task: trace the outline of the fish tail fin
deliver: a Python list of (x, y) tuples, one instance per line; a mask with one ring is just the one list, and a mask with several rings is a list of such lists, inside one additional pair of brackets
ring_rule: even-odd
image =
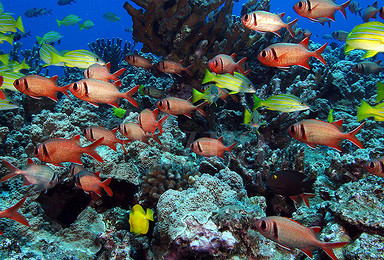
[(240, 61), (237, 62), (237, 67), (240, 72), (244, 75), (245, 75), (245, 72), (243, 68), (242, 67), (242, 66), (245, 62), (247, 59), (247, 57), (242, 58)]
[(204, 98), (204, 93), (200, 92), (194, 88), (193, 87), (192, 99), (192, 103), (196, 103), (198, 101)]
[(250, 123), (252, 119), (252, 115), (248, 109), (245, 109), (244, 112), (244, 118), (243, 123), (246, 125)]
[(343, 247), (349, 243), (347, 242), (335, 242), (333, 243), (322, 243), (321, 247), (327, 255), (331, 257), (333, 260), (337, 260), (338, 259), (335, 255), (332, 249), (339, 248)]
[(263, 103), (261, 102), (265, 101), (261, 99), (254, 94), (254, 101), (255, 99), (253, 110), (255, 110), (263, 105)]
[(68, 91), (71, 84), (69, 84), (62, 87), (59, 87), (59, 91), (66, 95), (72, 102), (71, 96), (70, 98)]
[(63, 56), (61, 56), (58, 52), (52, 51), (49, 52), (51, 58), (50, 65), (56, 64), (62, 62), (63, 62), (64, 58), (63, 60)]
[(168, 117), (168, 116), (169, 115), (165, 116), (157, 122), (157, 126), (160, 132), (160, 134), (161, 136), (163, 132), (162, 128), (162, 125)]
[(159, 136), (162, 134), (158, 133), (156, 134), (155, 134), (152, 136), (155, 141), (162, 146), (162, 144), (159, 138)]
[(42, 45), (44, 43), (44, 39), (42, 37), (36, 36), (36, 37), (38, 44), (38, 45)]
[(62, 21), (61, 21), (57, 19), (56, 19), (59, 29), (62, 23)]
[(100, 186), (105, 190), (107, 194), (111, 197), (113, 196), (113, 192), (111, 188), (108, 186), (110, 183), (112, 179), (113, 178), (109, 178), (107, 179), (103, 182), (102, 182)]
[(9, 62), (9, 54), (1, 54), (0, 56), (0, 60), (4, 65), (8, 66)]
[(18, 29), (22, 32), (24, 33), (25, 32), (21, 17), (22, 16), (19, 16), (15, 24), (17, 29)]
[(345, 18), (346, 19), (347, 19), (346, 10), (345, 10), (348, 5), (350, 4), (351, 0), (348, 0), (348, 1), (340, 5), (340, 9), (339, 9), (341, 13), (342, 13)]
[(191, 69), (196, 65), (192, 64), (190, 65), (184, 69), (186, 73), (187, 72), (192, 78), (193, 75), (191, 71)]
[(365, 119), (371, 116), (373, 116), (374, 108), (369, 105), (366, 101), (362, 100), (361, 99), (361, 104), (357, 109), (357, 121), (360, 121)]
[(377, 82), (377, 90), (376, 103), (378, 103), (384, 99), (384, 83), (380, 82)]
[(12, 164), (5, 160), (3, 162), (6, 167), (10, 170), (10, 173), (1, 178), (0, 181), (1, 182), (7, 181), (9, 179), (17, 175), (19, 175), (18, 171), (21, 171), (16, 167), (12, 165)]
[(102, 137), (100, 138), (91, 144), (83, 148), (85, 150), (84, 152), (88, 154), (95, 159), (100, 162), (104, 162), (103, 159), (95, 150), (103, 141), (104, 139), (104, 137)]
[(12, 34), (12, 35), (7, 36), (4, 40), (10, 44), (13, 45), (13, 41), (16, 34)]
[(308, 198), (311, 198), (316, 196), (315, 194), (311, 193), (303, 193), (301, 194), (300, 195), (300, 196), (308, 208), (310, 207), (309, 201)]
[(3, 91), (1, 89), (0, 92), (0, 99), (5, 100), (6, 98), (6, 97)]
[[(124, 68), (121, 69), (115, 72), (111, 75), (111, 79), (114, 81), (118, 81), (120, 76), (124, 73), (126, 69)], [(121, 87), (121, 84), (120, 85)]]
[(21, 206), (22, 206), (25, 201), (27, 197), (25, 197), (16, 204), (13, 206), (4, 211), (3, 212), (2, 217), (8, 218), (16, 221), (24, 225), (29, 226), (30, 226), (27, 220), (21, 213), (17, 212)]
[(138, 107), (138, 105), (136, 101), (131, 97), (136, 93), (140, 86), (138, 85), (136, 86), (127, 92), (123, 93), (123, 98), (124, 98), (130, 102), (130, 103), (136, 107)]
[(296, 19), (289, 23), (288, 23), (286, 28), (292, 37), (295, 37), (295, 35), (292, 28), (293, 25), (296, 24), (299, 19), (297, 17)]
[(236, 160), (236, 157), (232, 154), (232, 150), (237, 144), (237, 142), (236, 142), (231, 145), (227, 147), (225, 147), (225, 150), (231, 153), (231, 154)]
[(317, 50), (313, 52), (313, 57), (317, 58), (319, 60), (326, 66), (327, 66), (327, 64), (325, 60), (322, 56), (323, 55), (321, 55), (323, 51), (324, 51), (328, 44), (329, 43), (326, 43)]
[(82, 24), (80, 22), (78, 23), (79, 25), (80, 31), (82, 31), (84, 29), (85, 25), (84, 26), (85, 22)]
[(202, 84), (205, 84), (209, 82), (215, 82), (215, 76), (208, 70), (206, 70), (205, 75), (203, 79)]
[(151, 209), (147, 209), (145, 218), (149, 220), (154, 221), (153, 214), (154, 214), (152, 210)]
[(358, 132), (363, 126), (365, 123), (364, 121), (362, 124), (355, 129), (348, 133), (347, 134), (347, 139), (360, 148), (363, 149), (363, 147), (362, 143), (358, 140), (356, 136), (355, 136)]
[(209, 102), (207, 101), (203, 103), (198, 105), (196, 109), (200, 114), (206, 117), (207, 116), (206, 114), (202, 109), (202, 107), (208, 104)]

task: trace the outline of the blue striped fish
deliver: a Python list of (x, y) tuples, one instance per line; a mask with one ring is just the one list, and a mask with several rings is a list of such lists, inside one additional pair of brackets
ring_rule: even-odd
[(7, 99), (0, 99), (0, 110), (9, 110), (19, 108), (19, 106), (12, 104), (11, 100), (10, 100), (6, 98)]
[(53, 43), (59, 41), (63, 38), (63, 35), (56, 31), (49, 31), (43, 35), (43, 37), (36, 36), (37, 41), (39, 45), (42, 45), (44, 43)]
[(18, 17), (17, 21), (15, 21), (13, 17), (9, 14), (5, 13), (1, 14), (0, 15), (0, 32), (4, 33), (11, 32), (16, 32), (18, 28), (21, 32), (24, 32), (24, 28), (22, 23), (21, 16)]
[(12, 45), (13, 45), (13, 41), (15, 34), (6, 34), (0, 33), (0, 44), (1, 44), (5, 41)]
[(7, 89), (13, 91), (18, 91), (14, 86), (13, 84), (15, 80), (25, 76), (24, 74), (16, 72), (10, 71), (3, 71), (5, 72), (1, 72), (1, 74), (3, 77), (3, 83), (1, 87), (0, 88), (3, 89)]
[(51, 65), (58, 66), (65, 66), (63, 62), (57, 63), (59, 64), (54, 64), (51, 62), (52, 58), (52, 53), (54, 53), (58, 55), (60, 55), (60, 53), (52, 46), (47, 44), (43, 44), (39, 51), (40, 59), (43, 60), (45, 64), (44, 67), (47, 66)]
[(240, 92), (245, 93), (255, 93), (256, 91), (251, 81), (246, 77), (242, 74), (234, 71), (234, 75), (228, 74), (230, 73), (223, 74), (219, 74), (215, 75), (210, 72), (206, 70), (205, 76), (201, 84), (205, 84), (211, 82), (215, 82), (217, 87), (227, 89), (231, 91), (229, 94), (235, 94)]
[(62, 21), (56, 19), (59, 29), (61, 25), (68, 26), (69, 26), (73, 25), (81, 21), (81, 18), (79, 16), (71, 14), (71, 15), (66, 16)]
[(365, 50), (366, 52), (362, 58), (367, 58), (371, 57), (375, 55), (379, 52), (384, 52), (384, 23), (378, 22), (368, 22), (355, 26), (354, 28), (348, 35), (346, 40), (346, 44), (344, 48), (345, 55), (346, 54), (355, 49)]
[(373, 117), (375, 121), (384, 121), (384, 103), (381, 103), (375, 106), (376, 107), (371, 107), (366, 101), (362, 100), (361, 99), (361, 104), (357, 109), (357, 121), (360, 121), (370, 117)]
[(277, 95), (270, 97), (265, 100), (263, 100), (254, 95), (255, 101), (254, 106), (254, 110), (262, 106), (265, 106), (268, 110), (272, 110), (276, 111), (285, 112), (285, 113), (305, 110), (309, 109), (309, 106), (304, 103), (299, 97), (289, 94), (280, 94), (282, 95)]

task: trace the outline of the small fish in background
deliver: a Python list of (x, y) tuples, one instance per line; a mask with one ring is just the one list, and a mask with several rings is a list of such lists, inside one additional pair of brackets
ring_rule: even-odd
[(342, 42), (345, 42), (348, 36), (349, 32), (342, 30), (337, 30), (332, 33), (332, 36), (333, 38)]
[(379, 177), (383, 177), (384, 179), (384, 157), (380, 157), (379, 159), (373, 160), (370, 161), (365, 164), (365, 169), (372, 174), (373, 174)]
[(153, 67), (152, 63), (152, 59), (149, 59), (141, 56), (137, 54), (126, 55), (126, 61), (131, 65), (136, 67), (143, 68), (147, 70), (149, 70)]
[(49, 31), (43, 35), (43, 37), (36, 36), (36, 37), (38, 44), (38, 45), (42, 45), (43, 43), (50, 44), (57, 42), (60, 44), (61, 39), (64, 37), (63, 35), (56, 31)]
[(28, 10), (24, 12), (24, 15), (29, 18), (31, 18), (46, 15), (52, 15), (52, 9), (50, 10), (45, 9), (47, 8), (31, 8), (33, 9), (28, 9)]
[(101, 145), (105, 145), (111, 148), (112, 150), (117, 151), (116, 146), (118, 145), (116, 144), (121, 144), (122, 147), (125, 153), (128, 153), (125, 149), (124, 144), (126, 144), (130, 142), (131, 141), (119, 139), (116, 136), (116, 132), (118, 129), (116, 128), (112, 130), (109, 130), (103, 127), (97, 126), (91, 126), (84, 129), (83, 128), (83, 133), (87, 140), (93, 142), (103, 137), (104, 137), (103, 141), (99, 144)]
[(76, 3), (76, 1), (74, 0), (58, 0), (57, 3), (59, 5), (63, 5), (72, 4), (72, 2)]
[(233, 76), (228, 73), (224, 74), (218, 74), (214, 75), (214, 74), (207, 70), (206, 69), (205, 76), (203, 79), (202, 84), (210, 83), (211, 82), (215, 82), (215, 85), (220, 88), (224, 88), (230, 90), (229, 94), (235, 94), (240, 92), (245, 93), (252, 93), (256, 92), (255, 88), (253, 84), (247, 77), (240, 73), (236, 72), (235, 71)]
[(127, 110), (123, 109), (124, 108), (119, 108), (113, 107), (113, 116), (120, 117), (118, 118), (123, 118), (125, 115)]
[(26, 69), (30, 69), (31, 67), (27, 64), (25, 62), (25, 57), (22, 62), (23, 63), (20, 63), (16, 61), (9, 61), (9, 62), (8, 66), (11, 71), (16, 72), (20, 72), (20, 70)]
[(235, 62), (235, 54), (230, 55), (220, 54), (218, 55), (217, 55), (212, 59), (208, 61), (208, 65), (211, 71), (220, 74), (231, 73), (229, 74), (234, 75), (234, 71), (238, 71), (244, 75), (248, 74), (251, 71), (244, 72), (243, 67), (242, 69), (242, 64), (246, 61), (247, 57), (242, 58), (239, 62)]
[(152, 86), (148, 86), (140, 85), (139, 90), (139, 91), (142, 95), (146, 95), (152, 98), (160, 99), (165, 98), (165, 94), (164, 91)]
[(158, 104), (156, 104), (160, 111), (169, 114), (176, 116), (180, 115), (184, 115), (191, 119), (191, 112), (195, 110), (199, 112), (201, 115), (206, 116), (206, 114), (202, 109), (202, 107), (206, 105), (209, 102), (205, 102), (196, 106), (193, 105), (191, 101), (173, 97), (168, 97), (166, 98), (161, 100), (156, 103)]
[(156, 130), (157, 127), (159, 130), (161, 136), (163, 134), (162, 125), (168, 117), (168, 115), (159, 120), (157, 120), (157, 118), (159, 110), (157, 107), (156, 109), (152, 111), (148, 109), (142, 110), (138, 116), (138, 121), (140, 126), (146, 134), (147, 133), (151, 133), (153, 137)]
[(103, 138), (101, 138), (89, 145), (84, 147), (80, 147), (80, 135), (77, 135), (70, 139), (56, 138), (48, 139), (39, 145), (35, 147), (34, 152), (35, 156), (42, 162), (50, 163), (56, 166), (61, 166), (60, 164), (64, 162), (71, 162), (76, 163), (82, 165), (81, 156), (85, 153), (89, 155), (95, 159), (100, 162), (104, 162), (102, 158), (95, 150), (103, 141)]
[(125, 32), (132, 33), (133, 31), (133, 27), (126, 27), (124, 30)]
[(149, 139), (152, 138), (158, 143), (162, 146), (162, 144), (159, 138), (160, 134), (161, 133), (157, 133), (153, 135), (150, 134), (145, 132), (138, 124), (130, 122), (127, 122), (122, 124), (117, 127), (120, 133), (129, 140), (132, 141), (140, 141), (149, 144)]
[(333, 39), (332, 35), (326, 34), (321, 37), (324, 39), (329, 39), (327, 40), (332, 39)]
[(333, 114), (334, 110), (332, 109), (330, 109), (327, 119), (329, 123), (333, 123), (334, 121)]
[(71, 175), (71, 177), (73, 177), (79, 172), (83, 170), (85, 170), (83, 166), (75, 163), (71, 163), (70, 168), (69, 166), (69, 171)]
[(222, 99), (225, 102), (227, 102), (227, 99), (230, 95), (234, 101), (238, 102), (238, 99), (235, 94), (230, 94), (227, 90), (223, 88), (217, 87), (215, 83), (210, 83), (212, 84), (206, 84), (202, 86), (202, 88), (204, 91), (204, 92), (210, 89), (212, 85), (213, 87), (214, 85), (213, 91), (215, 92), (217, 88), (218, 94), (218, 98)]
[[(367, 52), (363, 56), (363, 58), (369, 58), (375, 56), (379, 52), (384, 52), (384, 23), (378, 22), (374, 22), (369, 22), (365, 23), (355, 26), (348, 36), (345, 44), (344, 51), (346, 55), (352, 50), (357, 49), (365, 50)], [(376, 37), (372, 37), (373, 34)]]
[(279, 111), (285, 113), (293, 112), (297, 111), (301, 111), (309, 109), (310, 107), (304, 103), (305, 102), (298, 97), (290, 94), (279, 94), (281, 95), (276, 95), (268, 98), (265, 100), (263, 100), (259, 98), (255, 95), (254, 96), (255, 101), (253, 110), (255, 110), (260, 107), (264, 106), (269, 110)]
[(258, 130), (262, 124), (263, 125), (267, 123), (261, 122), (260, 123), (261, 117), (257, 110), (254, 110), (252, 114), (248, 109), (245, 109), (244, 112), (243, 124), (246, 125), (248, 125), (252, 128), (250, 132), (254, 131), (252, 130), (256, 130), (256, 131), (259, 136), (260, 134)]
[(66, 26), (71, 26), (81, 21), (82, 20), (79, 16), (71, 14), (71, 15), (66, 16), (62, 21), (61, 21), (57, 19), (56, 20), (59, 28), (61, 28), (59, 27), (63, 25)]
[(109, 178), (102, 182), (99, 176), (99, 171), (94, 174), (85, 170), (80, 170), (74, 177), (74, 179), (76, 187), (83, 189), (86, 194), (96, 194), (100, 197), (102, 196), (101, 193), (101, 189), (105, 189), (103, 190), (111, 197), (113, 196), (113, 192), (109, 186), (108, 186), (110, 183), (112, 179), (113, 178)]
[(218, 88), (215, 84), (211, 85), (203, 92), (200, 92), (197, 90), (193, 88), (193, 90), (192, 103), (196, 103), (197, 101), (202, 100), (207, 101), (209, 104), (216, 103), (219, 98), (219, 93)]
[(383, 71), (384, 71), (384, 67), (382, 67), (380, 66), (381, 60), (374, 62), (370, 61), (366, 61), (360, 62), (359, 63), (352, 66), (352, 71), (356, 72), (356, 73), (368, 75), (371, 74), (378, 74)]
[(355, 129), (350, 132), (346, 133), (341, 132), (342, 128), (343, 119), (330, 123), (318, 120), (312, 119), (307, 120), (303, 120), (290, 126), (288, 129), (288, 133), (295, 139), (301, 142), (305, 143), (310, 147), (316, 149), (318, 145), (324, 145), (335, 149), (340, 152), (342, 151), (340, 145), (343, 139), (347, 139), (360, 148), (363, 149), (363, 146), (356, 136), (355, 136), (362, 127), (363, 127), (364, 123), (363, 123)]
[(113, 81), (113, 83), (117, 86), (121, 86), (122, 84), (119, 78), (125, 71), (127, 69), (123, 68), (117, 71), (112, 74), (110, 72), (111, 63), (109, 61), (107, 64), (103, 65), (97, 64), (93, 64), (90, 66), (85, 70), (83, 72), (85, 78), (90, 78), (99, 80), (107, 82)]
[(103, 18), (107, 21), (112, 22), (116, 22), (120, 21), (120, 17), (118, 17), (115, 13), (111, 12), (106, 12), (103, 16)]
[(158, 70), (164, 73), (171, 74), (175, 74), (181, 77), (182, 72), (185, 72), (191, 76), (193, 76), (192, 72), (189, 70), (195, 66), (193, 64), (187, 67), (184, 67), (180, 62), (168, 60), (164, 60), (154, 65)]
[(359, 8), (359, 4), (361, 4), (356, 1), (351, 1), (351, 2), (348, 6), (348, 7), (351, 12), (352, 13), (356, 15), (359, 14), (361, 17), (361, 10), (364, 8), (360, 7)]
[(13, 39), (14, 41), (18, 41), (22, 39), (20, 38), (26, 38), (32, 36), (31, 33), (31, 31), (27, 31), (29, 32), (18, 32), (11, 34), (14, 35)]
[(131, 232), (135, 233), (136, 235), (145, 234), (148, 232), (149, 226), (149, 221), (154, 221), (153, 214), (154, 214), (152, 210), (151, 209), (147, 209), (146, 213), (141, 206), (142, 205), (136, 204), (131, 209), (129, 217), (130, 231)]
[(287, 29), (291, 36), (296, 37), (291, 27), (296, 24), (298, 20), (298, 18), (288, 23), (284, 23), (282, 19), (286, 13), (276, 14), (264, 11), (255, 11), (244, 15), (241, 20), (244, 26), (252, 30), (263, 33), (264, 32), (271, 32), (281, 37), (280, 30), (283, 28)]
[(309, 51), (308, 46), (309, 38), (305, 38), (303, 41), (298, 44), (286, 43), (279, 43), (271, 45), (265, 49), (260, 52), (258, 56), (258, 60), (263, 64), (267, 66), (276, 67), (282, 69), (288, 69), (294, 65), (300, 66), (310, 71), (309, 62), (310, 58), (313, 57), (317, 59), (327, 66), (325, 59), (321, 55), (325, 49), (328, 43), (326, 43), (318, 49), (314, 51)]
[(225, 151), (228, 151), (233, 156), (231, 152), (233, 148), (237, 145), (237, 142), (227, 147), (223, 144), (223, 137), (218, 138), (218, 139), (203, 137), (198, 139), (192, 143), (191, 143), (190, 147), (192, 151), (199, 155), (201, 155), (205, 157), (208, 157), (217, 156), (223, 159), (224, 159), (224, 155)]
[(9, 71), (10, 70), (1, 72), (1, 74), (3, 77), (3, 83), (1, 87), (0, 88), (3, 89), (7, 89), (11, 91), (18, 91), (14, 86), (13, 84), (15, 80), (26, 75), (17, 72)]
[(319, 233), (321, 229), (320, 227), (306, 227), (291, 219), (278, 216), (270, 216), (268, 217), (263, 217), (255, 221), (256, 228), (263, 236), (277, 243), (284, 248), (288, 250), (295, 248), (300, 250), (310, 258), (313, 259), (313, 250), (317, 247), (321, 248), (329, 256), (334, 260), (338, 260), (334, 253), (333, 249), (342, 247), (348, 244), (348, 242), (322, 242), (317, 239)]
[[(377, 8), (377, 1), (372, 4), (373, 5), (368, 5), (368, 6), (364, 11), (362, 18), (364, 22), (368, 22), (370, 18), (371, 19), (377, 19), (376, 15), (380, 12), (381, 9)], [(381, 17), (381, 12), (380, 15)]]
[(384, 121), (384, 103), (377, 104), (376, 106), (372, 107), (365, 101), (363, 100), (361, 100), (361, 104), (357, 109), (357, 121), (360, 121), (370, 117), (373, 117), (375, 121)]
[(28, 75), (15, 80), (13, 84), (16, 89), (22, 93), (27, 95), (33, 98), (38, 99), (41, 97), (47, 97), (56, 102), (58, 101), (57, 92), (61, 92), (70, 98), (68, 92), (68, 86), (60, 87), (56, 83), (58, 76), (54, 76), (51, 78), (47, 78), (42, 76), (36, 75)]
[(45, 192), (49, 189), (54, 187), (58, 183), (58, 179), (57, 175), (52, 168), (46, 165), (38, 165), (33, 162), (32, 159), (28, 158), (28, 162), (26, 167), (22, 170), (18, 169), (6, 160), (3, 161), (5, 166), (10, 170), (10, 173), (5, 176), (1, 178), (0, 182), (3, 182), (20, 174), (23, 178), (23, 185), (21, 186), (35, 185), (38, 191), (45, 191)]
[[(21, 213), (17, 212), (21, 206), (22, 206), (25, 201), (27, 197), (25, 197), (16, 204), (13, 206), (3, 211), (0, 211), (0, 219), (3, 218), (8, 218), (18, 222), (24, 225), (29, 227), (30, 226), (28, 221), (27, 220)], [(3, 235), (3, 233), (4, 232), (0, 231), (0, 235)]]
[[(48, 48), (44, 51), (48, 51), (46, 59), (51, 61), (46, 65), (62, 66), (73, 67), (77, 67), (81, 69), (86, 69), (90, 66), (94, 64), (105, 65), (106, 63), (98, 56), (94, 53), (90, 51), (81, 49), (77, 50), (67, 51), (63, 54), (61, 54), (56, 50), (51, 49), (53, 48)], [(41, 54), (41, 48), (40, 51)]]
[(316, 22), (318, 18), (327, 18), (335, 22), (335, 12), (340, 11), (346, 19), (347, 18), (346, 14), (345, 9), (349, 4), (352, 1), (350, 0), (338, 6), (333, 0), (300, 0), (292, 7), (298, 15), (305, 17), (311, 20)]
[(312, 193), (308, 193), (312, 188), (313, 182), (316, 180), (305, 180), (306, 176), (302, 173), (294, 170), (281, 170), (283, 171), (278, 171), (271, 174), (267, 179), (265, 183), (268, 189), (274, 193), (282, 195), (288, 196), (297, 203), (299, 202), (300, 198), (304, 201), (308, 208), (309, 206), (310, 208), (308, 199), (316, 195)]
[(82, 31), (84, 29), (90, 29), (94, 27), (94, 25), (93, 21), (88, 19), (89, 20), (84, 21), (84, 22), (82, 25), (79, 21), (78, 25), (79, 24), (80, 31)]
[(137, 103), (132, 96), (138, 91), (139, 85), (124, 93), (120, 92), (114, 84), (107, 82), (95, 79), (91, 79), (87, 78), (70, 84), (66, 86), (72, 94), (78, 98), (91, 104), (98, 108), (98, 103), (108, 104), (117, 108), (119, 108), (119, 100), (122, 98), (126, 99), (129, 102), (136, 107), (138, 107)]
[(9, 44), (13, 45), (13, 41), (14, 41), (15, 34), (6, 34), (0, 33), (0, 44), (3, 44), (4, 41), (9, 43)]
[(5, 13), (1, 13), (3, 14), (0, 14), (0, 32), (5, 33), (12, 32), (16, 33), (18, 28), (21, 32), (25, 32), (21, 17), (20, 15), (16, 21), (15, 21), (13, 17), (9, 14)]

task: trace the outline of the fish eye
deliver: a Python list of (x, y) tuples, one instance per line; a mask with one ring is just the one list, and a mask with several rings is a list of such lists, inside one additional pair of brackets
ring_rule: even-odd
[(18, 86), (19, 86), (20, 83), (18, 79), (15, 80), (15, 85)]
[(299, 8), (302, 8), (303, 6), (302, 2), (299, 2), (298, 5)]
[(374, 166), (375, 166), (373, 162), (370, 162), (369, 164), (369, 168), (374, 168)]
[(265, 58), (266, 56), (266, 51), (262, 51), (262, 57)]
[(82, 131), (85, 136), (87, 132), (86, 129), (83, 129)]
[(159, 101), (159, 106), (162, 107), (163, 106), (163, 102), (161, 101)]
[(214, 63), (216, 67), (217, 65), (218, 67), (218, 61), (216, 59)]
[(38, 147), (36, 146), (34, 150), (34, 154), (37, 155), (38, 155)]
[(265, 230), (264, 231), (268, 228), (267, 227), (266, 223), (263, 219), (260, 224), (260, 225), (261, 230)]
[(244, 16), (244, 20), (247, 21), (248, 21), (249, 18), (248, 14), (245, 14)]
[(295, 133), (295, 129), (293, 125), (291, 125), (289, 129), (289, 130), (291, 133)]
[(74, 83), (73, 88), (76, 92), (79, 88), (78, 89), (78, 84), (76, 83)]

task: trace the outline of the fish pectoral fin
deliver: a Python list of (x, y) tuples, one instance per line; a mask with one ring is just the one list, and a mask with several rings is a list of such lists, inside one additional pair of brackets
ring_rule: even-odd
[(377, 53), (378, 55), (378, 52), (374, 50), (368, 50), (368, 52), (367, 50), (363, 56), (363, 58), (369, 58), (375, 56)]
[(300, 196), (298, 195), (292, 195), (294, 196), (289, 196), (297, 205), (299, 202), (298, 203)]
[(287, 250), (292, 251), (292, 249), (290, 247), (282, 245), (278, 243), (277, 244), (277, 245)]
[(307, 143), (308, 146), (314, 149), (318, 148), (317, 147), (317, 145), (309, 144)]
[(87, 101), (88, 103), (98, 108), (99, 106), (95, 103)]

